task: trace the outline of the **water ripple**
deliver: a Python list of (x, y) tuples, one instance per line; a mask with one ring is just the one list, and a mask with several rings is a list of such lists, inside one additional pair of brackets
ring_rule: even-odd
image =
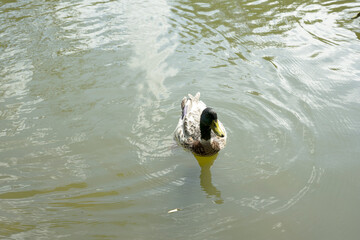
[[(318, 236), (342, 239), (341, 232), (353, 233), (358, 219), (354, 211), (358, 197), (358, 180), (359, 110), (359, 19), (351, 19), (360, 9), (359, 2), (339, 1), (305, 1), (281, 2), (270, 0), (224, 1), (165, 0), (159, 1), (109, 1), (84, 0), (78, 1), (45, 2), (9, 1), (0, 3), (0, 63), (0, 92), (0, 183), (0, 236), (9, 239), (32, 238), (118, 238), (183, 239), (185, 234), (192, 239), (226, 239), (232, 236), (281, 239), (297, 235), (311, 239)], [(201, 91), (202, 100), (216, 109), (229, 134), (227, 147), (215, 159), (205, 164), (175, 145), (172, 134), (180, 114), (180, 102), (183, 96)]]

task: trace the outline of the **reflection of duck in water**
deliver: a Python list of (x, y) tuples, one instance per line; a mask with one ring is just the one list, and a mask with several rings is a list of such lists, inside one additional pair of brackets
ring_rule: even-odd
[(188, 97), (184, 97), (181, 103), (182, 115), (180, 118), (174, 133), (174, 137), (180, 145), (197, 155), (204, 156), (210, 156), (215, 154), (225, 147), (227, 135), (225, 129), (222, 124), (217, 118), (217, 113), (212, 108), (208, 108), (203, 102), (199, 100), (201, 94), (198, 92), (195, 97), (189, 94)]
[(203, 191), (207, 194), (207, 197), (215, 197), (214, 203), (218, 204), (222, 204), (224, 201), (221, 197), (221, 192), (212, 184), (212, 180), (211, 171), (210, 169), (212, 165), (216, 159), (218, 154), (216, 154), (209, 157), (198, 156), (194, 155), (198, 162), (200, 167), (201, 167), (200, 182), (201, 187)]

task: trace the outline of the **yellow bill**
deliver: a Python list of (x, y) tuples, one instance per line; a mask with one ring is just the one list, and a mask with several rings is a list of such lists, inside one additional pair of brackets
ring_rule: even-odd
[(211, 127), (211, 128), (217, 136), (222, 137), (224, 137), (225, 136), (223, 131), (222, 130), (219, 126), (218, 120), (213, 120), (210, 127)]

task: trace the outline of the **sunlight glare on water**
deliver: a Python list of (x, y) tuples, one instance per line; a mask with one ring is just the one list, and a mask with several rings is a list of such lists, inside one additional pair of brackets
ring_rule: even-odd
[[(203, 1), (186, 0), (132, 1), (15, 1), (0, 1), (0, 149), (0, 238), (9, 239), (317, 239), (357, 239), (360, 233), (357, 226), (360, 214), (358, 208), (359, 190), (360, 100), (360, 18), (352, 19), (360, 10), (360, 3), (352, 1)], [(201, 91), (201, 100), (215, 109), (228, 134), (227, 147), (211, 158), (201, 158), (183, 150), (173, 139), (173, 133), (181, 113), (180, 104), (183, 97)]]

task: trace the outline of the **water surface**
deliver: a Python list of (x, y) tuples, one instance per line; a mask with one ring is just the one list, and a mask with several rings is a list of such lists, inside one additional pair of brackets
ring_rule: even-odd
[[(360, 159), (360, 19), (350, 19), (360, 11), (360, 3), (355, 1), (195, 1), (191, 0), (125, 1), (20, 1), (0, 1), (0, 237), (6, 239), (235, 239), (357, 239), (359, 235)], [(228, 133), (228, 144), (215, 160), (198, 160), (175, 144), (172, 135), (180, 115), (180, 103), (183, 95), (200, 91), (202, 100), (216, 110)], [(167, 213), (177, 207), (180, 211)]]

